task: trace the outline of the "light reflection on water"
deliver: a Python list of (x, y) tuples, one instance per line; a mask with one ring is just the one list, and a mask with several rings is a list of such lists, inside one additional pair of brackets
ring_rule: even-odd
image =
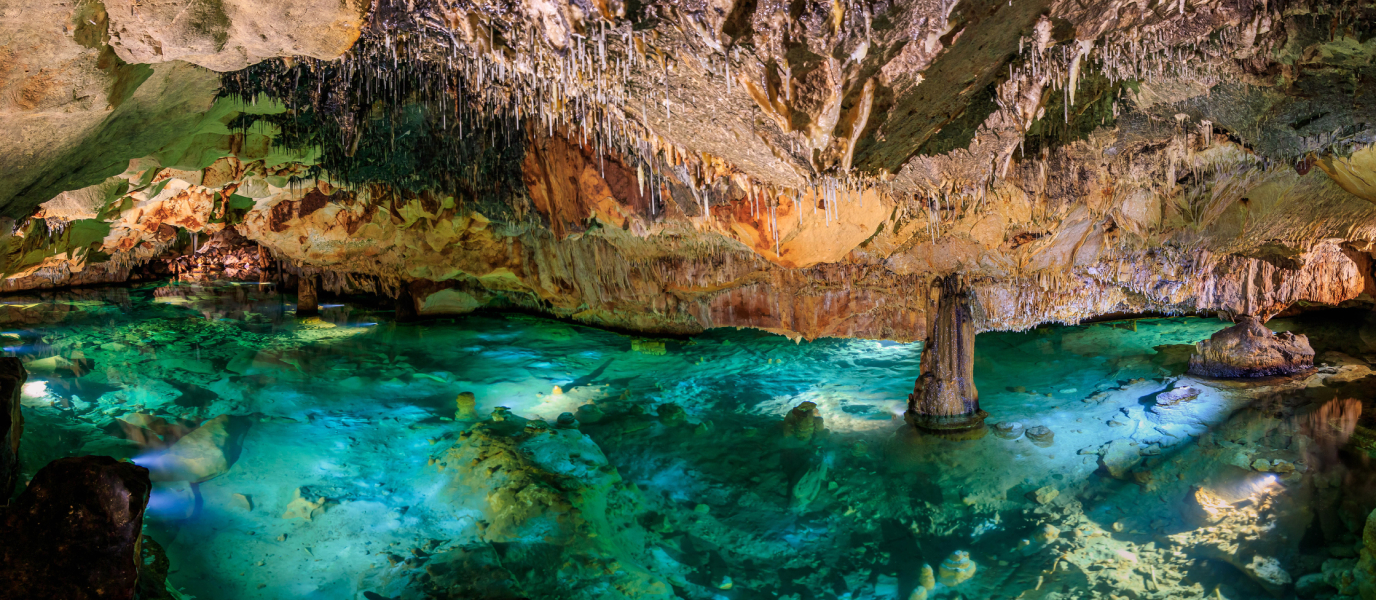
[[(194, 487), (159, 483), (150, 504), (148, 531), (169, 549), (175, 583), (199, 598), (355, 597), (365, 591), (388, 597), (422, 597), (416, 574), (386, 558), (442, 539), (454, 545), (485, 539), (472, 491), (440, 463), (468, 425), (454, 422), (456, 394), (473, 391), (480, 416), (506, 406), (516, 416), (550, 422), (595, 402), (604, 418), (581, 426), (597, 449), (577, 449), (572, 465), (601, 453), (638, 498), (629, 526), (639, 540), (617, 560), (654, 569), (689, 597), (875, 597), (892, 587), (905, 597), (917, 586), (921, 563), (938, 567), (954, 550), (970, 551), (977, 570), (969, 581), (933, 589), (935, 597), (1015, 597), (1270, 597), (1247, 557), (1225, 556), (1180, 507), (1202, 488), (1224, 500), (1235, 527), (1297, 528), (1299, 538), (1264, 546), (1293, 581), (1350, 551), (1375, 498), (1367, 456), (1350, 443), (1372, 414), (1355, 394), (1371, 380), (1272, 389), (1204, 383), (1189, 423), (1160, 422), (1152, 413), (1153, 397), (1184, 372), (1190, 345), (1225, 325), (1209, 318), (1147, 319), (1130, 328), (1110, 324), (979, 335), (975, 377), (989, 420), (1050, 426), (1056, 439), (1049, 448), (993, 436), (959, 443), (919, 436), (902, 426), (903, 401), (917, 373), (921, 344), (825, 339), (801, 344), (757, 331), (714, 331), (689, 339), (664, 340), (664, 354), (635, 352), (630, 336), (517, 314), (491, 314), (399, 324), (386, 312), (351, 303), (322, 304), (319, 317), (297, 321), (290, 300), (258, 286), (165, 286), (84, 291), (4, 304), (8, 332), (25, 343), (4, 348), (29, 364), (24, 465), (27, 475), (55, 457), (79, 453), (107, 453), (156, 468), (162, 449), (206, 419), (225, 413), (252, 421), (230, 470)], [(829, 433), (806, 443), (780, 437), (781, 418), (804, 400), (815, 403)], [(1329, 349), (1342, 349), (1357, 364), (1366, 348), (1343, 346), (1344, 315), (1272, 325), (1310, 327)], [(1107, 447), (1116, 439), (1130, 440), (1137, 461), (1117, 479), (1106, 476)], [(1251, 466), (1259, 459), (1303, 466), (1303, 472), (1260, 472)], [(157, 415), (162, 433), (129, 425), (130, 413)], [(667, 403), (682, 407), (682, 426), (663, 423)], [(800, 482), (820, 472), (816, 491), (799, 501)], [(1274, 508), (1272, 517), (1242, 514), (1256, 502)], [(1058, 494), (1044, 505), (1032, 498), (1049, 487)], [(1048, 525), (1060, 533), (1046, 541), (1038, 537)], [(730, 590), (714, 584), (729, 571)]]

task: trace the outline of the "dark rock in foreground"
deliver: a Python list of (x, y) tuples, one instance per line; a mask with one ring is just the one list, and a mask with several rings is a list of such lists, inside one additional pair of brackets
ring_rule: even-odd
[(89, 456), (59, 459), (42, 468), (0, 519), (0, 594), (5, 597), (62, 600), (108, 599), (121, 600), (135, 598), (140, 570), (140, 544), (142, 521), (151, 488), (147, 469), (107, 457)]
[(21, 390), (27, 378), (27, 373), (18, 357), (0, 357), (0, 505), (4, 504), (13, 492), (18, 478), (19, 469), (18, 452), (24, 424), (21, 408)]
[(1285, 332), (1276, 335), (1254, 318), (1242, 316), (1236, 325), (1215, 333), (1210, 338), (1197, 344), (1197, 353), (1190, 358), (1189, 374), (1219, 378), (1259, 377), (1291, 374), (1312, 368), (1315, 353), (1305, 335)]

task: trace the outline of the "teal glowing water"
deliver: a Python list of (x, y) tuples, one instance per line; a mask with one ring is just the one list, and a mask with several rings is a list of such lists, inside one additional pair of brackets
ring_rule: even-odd
[[(445, 449), (461, 443), (470, 424), (454, 421), (456, 394), (472, 391), (480, 416), (504, 406), (517, 416), (550, 422), (592, 403), (605, 418), (580, 426), (638, 498), (627, 514), (637, 548), (620, 558), (665, 581), (682, 597), (773, 598), (906, 597), (919, 585), (921, 563), (937, 566), (956, 549), (970, 551), (978, 569), (970, 580), (935, 587), (931, 597), (1048, 597), (1036, 583), (1062, 577), (1056, 593), (1108, 577), (1084, 557), (1085, 576), (1058, 574), (1048, 557), (1104, 554), (1132, 585), (1146, 597), (1249, 597), (1266, 589), (1222, 558), (1186, 548), (1189, 568), (1153, 554), (1167, 536), (1192, 532), (1176, 507), (1192, 484), (1211, 480), (1222, 467), (1199, 472), (1188, 465), (1237, 463), (1236, 449), (1211, 442), (1209, 429), (1229, 423), (1250, 400), (1231, 390), (1206, 388), (1192, 423), (1153, 422), (1146, 401), (1185, 370), (1190, 345), (1226, 325), (1212, 319), (1177, 318), (979, 335), (975, 377), (990, 421), (1049, 427), (1056, 439), (1049, 447), (991, 436), (966, 443), (914, 438), (900, 416), (918, 369), (921, 345), (858, 340), (793, 341), (756, 331), (712, 331), (690, 339), (650, 340), (523, 315), (485, 315), (398, 325), (386, 313), (348, 305), (326, 305), (320, 318), (295, 319), (289, 299), (253, 286), (100, 290), (6, 303), (6, 351), (24, 358), (32, 376), (25, 390), (25, 475), (60, 455), (107, 454), (148, 464), (158, 445), (130, 433), (130, 413), (148, 414), (187, 428), (221, 414), (246, 422), (241, 451), (227, 472), (197, 485), (162, 483), (152, 499), (146, 531), (165, 546), (173, 563), (170, 584), (198, 598), (428, 598), (437, 552), (471, 543), (492, 543), (487, 521), (461, 489)], [(829, 434), (808, 442), (780, 439), (783, 416), (804, 401), (815, 403)], [(1138, 475), (1106, 476), (1100, 448), (1117, 439), (1131, 440)], [(660, 597), (660, 588), (591, 591), (569, 582), (568, 597)], [(1234, 445), (1257, 457), (1295, 457), (1259, 434)], [(1281, 557), (1296, 579), (1322, 554), (1313, 548)], [(682, 426), (663, 418), (666, 403), (683, 408)], [(1049, 543), (1035, 537), (1048, 524), (1066, 533)], [(1195, 455), (1200, 438), (1208, 447), (1208, 462)]]

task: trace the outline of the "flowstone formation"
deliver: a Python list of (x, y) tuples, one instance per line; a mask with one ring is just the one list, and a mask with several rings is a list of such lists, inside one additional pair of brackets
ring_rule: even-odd
[(1293, 374), (1313, 367), (1315, 353), (1305, 335), (1288, 332), (1274, 333), (1253, 316), (1241, 316), (1235, 326), (1216, 332), (1207, 340), (1197, 343), (1197, 353), (1190, 358), (1189, 373), (1197, 375), (1222, 378), (1257, 377)]
[[(465, 313), (487, 306), (524, 308), (588, 323), (654, 333), (696, 333), (712, 327), (753, 327), (798, 338), (843, 337), (922, 341), (937, 299), (910, 292), (956, 273), (981, 305), (974, 330), (1016, 330), (1108, 314), (1190, 312), (1271, 315), (1298, 303), (1370, 305), (1376, 220), (1376, 132), (1368, 126), (1371, 15), (1331, 2), (1214, 4), (1189, 0), (1149, 7), (1127, 2), (804, 3), (786, 7), (745, 2), (695, 6), (656, 2), (584, 6), (563, 2), (460, 6), (438, 1), (228, 3), (211, 7), (175, 0), (145, 9), (90, 3), (8, 11), (0, 45), (15, 68), (0, 74), (0, 121), (19, 134), (0, 181), (0, 210), (15, 222), (1, 241), (6, 290), (127, 281), (172, 258), (179, 274), (277, 281), (305, 292), (386, 294), (421, 316)], [(260, 250), (198, 256), (195, 239), (232, 229)]]

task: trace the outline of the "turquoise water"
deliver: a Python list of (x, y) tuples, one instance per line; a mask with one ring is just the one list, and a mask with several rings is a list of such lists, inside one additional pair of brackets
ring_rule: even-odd
[[(1191, 345), (1226, 325), (1211, 318), (1167, 318), (978, 336), (975, 376), (989, 420), (1047, 426), (1056, 436), (1050, 447), (992, 436), (964, 443), (923, 438), (902, 427), (901, 412), (917, 371), (922, 345), (858, 340), (793, 341), (757, 331), (716, 330), (686, 339), (645, 339), (521, 314), (488, 314), (395, 324), (390, 313), (351, 303), (326, 304), (319, 318), (295, 319), (290, 297), (256, 286), (110, 288), (10, 299), (3, 307), (6, 351), (26, 361), (24, 463), (26, 476), (61, 455), (107, 454), (163, 469), (164, 444), (212, 417), (231, 415), (238, 436), (228, 469), (199, 484), (159, 482), (145, 526), (173, 561), (169, 584), (195, 598), (433, 598), (464, 597), (907, 598), (920, 584), (922, 563), (938, 567), (955, 550), (969, 551), (977, 570), (969, 580), (933, 587), (930, 597), (1237, 597), (1272, 597), (1248, 561), (1191, 546), (1226, 543), (1177, 538), (1196, 530), (1178, 507), (1183, 497), (1239, 467), (1237, 453), (1304, 461), (1293, 422), (1250, 408), (1262, 388), (1207, 384), (1188, 422), (1162, 423), (1149, 413), (1152, 398), (1184, 373)], [(1348, 517), (1314, 538), (1312, 522), (1300, 528), (1308, 543), (1251, 553), (1279, 560), (1292, 582), (1351, 551), (1365, 500), (1348, 498)], [(1358, 340), (1342, 357), (1344, 382), (1276, 383), (1264, 393), (1283, 396), (1286, 415), (1350, 392), (1369, 370)], [(1129, 440), (1149, 481), (1107, 476), (1098, 454), (1115, 439)], [(782, 436), (783, 416), (803, 401), (816, 403), (827, 432), (806, 442)], [(473, 392), (480, 417), (507, 407), (506, 425), (454, 420), (458, 393)], [(167, 424), (166, 441), (128, 424), (153, 417)], [(1324, 471), (1314, 457), (1309, 473), (1285, 485), (1307, 490)], [(1323, 320), (1273, 322), (1273, 327), (1343, 328)], [(1366, 473), (1350, 449), (1335, 448), (1349, 473)], [(1251, 433), (1217, 442), (1211, 432), (1241, 424)], [(553, 428), (561, 413), (578, 414), (577, 429)], [(514, 438), (503, 426), (543, 419)], [(1047, 542), (1035, 537), (1049, 525), (1065, 533)], [(1060, 497), (1044, 503), (1031, 498), (1047, 488)], [(1184, 558), (1158, 550), (1173, 543)], [(1312, 517), (1313, 499), (1298, 504)]]

